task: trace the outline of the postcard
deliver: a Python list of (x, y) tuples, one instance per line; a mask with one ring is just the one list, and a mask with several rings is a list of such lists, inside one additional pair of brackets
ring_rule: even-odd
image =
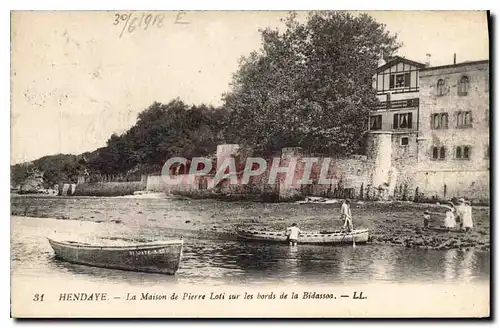
[(490, 318), (491, 227), (490, 186), (490, 110), (489, 11), (12, 11), (11, 16), (11, 232), (11, 316), (17, 318)]

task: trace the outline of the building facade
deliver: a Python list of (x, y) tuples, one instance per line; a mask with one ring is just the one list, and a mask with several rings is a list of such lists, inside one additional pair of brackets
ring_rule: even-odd
[(379, 102), (371, 111), (369, 120), (368, 143), (367, 147), (369, 156), (373, 161), (373, 167), (372, 186), (384, 189), (385, 197), (393, 196), (397, 198), (407, 199), (411, 198), (412, 177), (416, 166), (418, 149), (417, 144), (420, 105), (419, 100), (419, 71), (426, 65), (400, 57), (393, 57), (378, 68), (374, 78), (374, 84)]
[(419, 86), (420, 90), (420, 105), (418, 147), (418, 164), (415, 178), (417, 186), (422, 193), (440, 198), (465, 197), (476, 199), (489, 199), (489, 61), (466, 62), (450, 65), (424, 68), (420, 70)]
[(395, 57), (379, 67), (374, 78), (374, 87), (377, 91), (378, 103), (370, 112), (368, 138), (368, 155), (373, 162), (372, 185), (376, 188), (386, 189), (385, 197), (393, 197), (397, 199), (410, 199), (421, 196), (427, 198), (448, 199), (454, 197), (464, 197), (476, 199), (489, 199), (489, 61), (479, 61), (432, 67), (428, 64), (419, 63), (399, 57)]

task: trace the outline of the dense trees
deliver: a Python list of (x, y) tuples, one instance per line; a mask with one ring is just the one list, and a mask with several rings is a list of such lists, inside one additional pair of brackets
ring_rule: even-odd
[(28, 177), (34, 173), (39, 172), (43, 174), (43, 180), (45, 187), (51, 187), (62, 181), (76, 183), (79, 175), (85, 174), (86, 166), (86, 158), (89, 153), (85, 153), (80, 155), (71, 155), (61, 154), (42, 157), (30, 163), (17, 164), (11, 167), (11, 185), (15, 186), (23, 183)]
[(369, 107), (377, 100), (372, 85), (372, 78), (381, 54), (392, 55), (399, 47), (394, 36), (390, 35), (383, 26), (364, 14), (357, 16), (341, 12), (321, 12), (310, 15), (305, 23), (299, 23), (293, 14), (286, 21), (286, 30), (282, 33), (277, 30), (267, 29), (262, 31), (262, 49), (243, 59), (233, 79), (231, 92), (224, 96), (225, 105), (231, 112), (226, 137), (231, 142), (247, 144), (262, 151), (277, 149), (288, 146), (301, 146), (309, 150), (345, 155), (361, 150)]
[(186, 157), (205, 156), (215, 153), (217, 144), (222, 142), (222, 132), (224, 128), (226, 113), (224, 109), (203, 105), (190, 107), (179, 100), (173, 100), (167, 104), (155, 103), (138, 115), (137, 124), (120, 136), (112, 135), (107, 142), (107, 146), (96, 151), (88, 162), (92, 171), (104, 174), (125, 174), (130, 171), (145, 173), (159, 172), (167, 158), (178, 156)]
[(109, 138), (105, 147), (100, 148), (93, 152), (79, 155), (56, 155), (43, 157), (31, 163), (17, 164), (11, 168), (11, 185), (18, 185), (35, 171), (43, 172), (44, 185), (50, 187), (59, 182), (76, 182), (79, 175), (87, 174), (92, 175), (126, 176), (130, 174), (153, 173), (159, 173), (163, 164), (169, 157), (180, 156), (188, 158), (198, 156), (208, 156), (215, 153), (217, 144), (223, 142), (222, 137), (227, 112), (223, 109), (205, 105), (195, 106), (189, 106), (179, 100), (174, 100), (166, 104), (156, 102), (139, 114), (136, 124), (127, 131), (120, 135), (114, 134)]

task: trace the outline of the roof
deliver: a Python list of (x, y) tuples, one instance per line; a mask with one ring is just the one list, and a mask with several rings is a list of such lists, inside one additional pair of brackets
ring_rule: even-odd
[(416, 66), (419, 68), (424, 68), (425, 64), (407, 59), (403, 57), (397, 56), (390, 58), (387, 63), (377, 68), (377, 72), (383, 71), (384, 70), (398, 63), (402, 62), (407, 64)]
[(426, 67), (420, 70), (423, 71), (427, 71), (437, 69), (443, 69), (448, 68), (459, 67), (463, 66), (481, 64), (485, 64), (489, 63), (489, 60), (482, 60), (478, 61), (467, 61), (455, 64), (446, 65), (440, 66), (436, 66)]

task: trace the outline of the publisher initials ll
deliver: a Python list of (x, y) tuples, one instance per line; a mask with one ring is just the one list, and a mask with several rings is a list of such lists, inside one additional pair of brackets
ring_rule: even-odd
[(359, 296), (355, 290), (353, 297), (353, 299), (366, 299), (368, 298), (363, 296), (363, 292), (361, 292), (360, 291)]

